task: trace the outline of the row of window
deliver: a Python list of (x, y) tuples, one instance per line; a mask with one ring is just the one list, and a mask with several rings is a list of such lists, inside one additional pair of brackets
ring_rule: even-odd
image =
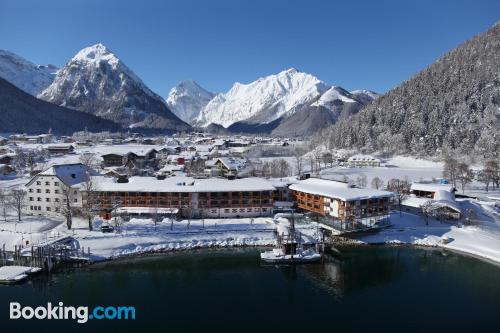
[[(37, 197), (36, 200), (37, 201), (39, 202), (43, 200), (42, 199), (41, 197)], [(35, 201), (35, 198), (33, 197), (29, 197), (29, 201)], [(51, 198), (45, 198), (46, 203), (47, 202), (51, 202)], [(60, 200), (59, 198), (55, 198), (54, 200), (55, 202), (59, 202)], [(78, 202), (78, 199), (75, 198), (73, 201), (74, 203)], [(63, 198), (63, 202), (65, 202), (68, 200), (64, 199)]]
[[(35, 211), (40, 211), (42, 210), (41, 206), (30, 206), (30, 210)], [(51, 211), (51, 207), (46, 207), (46, 211), (49, 212)], [(60, 210), (57, 206), (55, 209), (56, 212), (59, 212)]]
[[(36, 185), (42, 185), (42, 181), (36, 181)], [(50, 182), (49, 181), (45, 181), (45, 185), (48, 186), (50, 186)], [(59, 182), (55, 181), (57, 182), (54, 182), (54, 186), (59, 186)]]
[[(244, 213), (245, 211), (248, 212), (258, 212), (262, 211), (263, 212), (267, 212), (268, 209), (266, 208), (250, 208), (244, 209), (246, 208), (235, 209), (237, 208), (230, 209), (226, 208), (225, 210), (224, 208), (224, 213), (239, 213), (237, 212)], [(218, 211), (215, 209), (211, 209), (210, 212), (215, 214)]]
[[(46, 189), (45, 192), (45, 193), (49, 194), (51, 193), (50, 189)], [(41, 190), (42, 189), (36, 189), (36, 193), (42, 193)], [(29, 190), (29, 193), (33, 193), (34, 191), (31, 187)], [(54, 190), (55, 195), (56, 194), (59, 194), (59, 190), (55, 189), (57, 190)], [(76, 195), (76, 192), (75, 193)]]

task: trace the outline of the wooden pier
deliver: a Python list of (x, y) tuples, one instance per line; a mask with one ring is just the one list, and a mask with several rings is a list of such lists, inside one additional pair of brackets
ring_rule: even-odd
[(7, 251), (4, 243), (0, 250), (0, 267), (5, 266), (16, 266), (37, 267), (46, 272), (50, 272), (56, 268), (63, 266), (65, 267), (72, 266), (82, 266), (91, 263), (90, 247), (86, 250), (77, 246), (78, 242), (73, 238), (69, 236), (65, 236), (27, 247), (23, 247), (19, 245), (15, 245), (13, 251)]

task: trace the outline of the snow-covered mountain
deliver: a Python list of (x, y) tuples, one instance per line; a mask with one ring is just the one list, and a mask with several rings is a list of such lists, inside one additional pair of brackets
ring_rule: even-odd
[(224, 127), (233, 132), (264, 132), (282, 135), (306, 135), (334, 123), (337, 119), (351, 115), (357, 112), (365, 105), (372, 101), (377, 95), (369, 91), (360, 90), (351, 93), (338, 86), (329, 86), (314, 76), (292, 68), (279, 73), (262, 78), (248, 84), (237, 83), (226, 93), (216, 95), (204, 108), (194, 122), (198, 125), (207, 127), (211, 124), (216, 124)]
[(359, 101), (365, 104), (367, 104), (380, 97), (380, 95), (372, 91), (368, 90), (355, 90), (350, 92), (350, 94), (356, 98)]
[(50, 85), (53, 81), (58, 68), (52, 65), (36, 65), (29, 61), (9, 51), (3, 50), (0, 49), (0, 76), (22, 90), (34, 96), (38, 94)]
[(213, 123), (228, 127), (235, 123), (243, 121), (262, 124), (271, 122), (275, 120), (292, 114), (304, 106), (311, 104), (330, 88), (323, 82), (311, 75), (292, 68), (274, 75), (266, 76), (248, 84), (235, 83), (227, 93), (216, 95), (204, 108), (196, 120), (199, 125), (206, 126)]
[(215, 94), (206, 90), (200, 86), (193, 80), (180, 81), (174, 88), (173, 87), (170, 91), (167, 98), (167, 104), (175, 115), (176, 114), (181, 120), (190, 123), (197, 118), (200, 113), (215, 95)]
[(128, 127), (143, 127), (173, 130), (184, 130), (190, 128), (170, 111), (163, 99), (148, 88), (136, 74), (102, 44), (97, 44), (81, 50), (62, 68), (58, 72), (52, 84), (39, 95), (40, 98), (52, 103), (94, 114), (100, 117), (112, 120)]

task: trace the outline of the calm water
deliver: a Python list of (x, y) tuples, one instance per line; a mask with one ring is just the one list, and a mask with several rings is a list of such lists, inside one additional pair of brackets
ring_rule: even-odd
[[(14, 332), (50, 328), (55, 332), (62, 331), (71, 332), (262, 332), (351, 332), (469, 332), (498, 332), (500, 328), (500, 268), (477, 260), (439, 251), (406, 248), (371, 247), (342, 249), (345, 258), (341, 261), (331, 258), (323, 264), (282, 267), (264, 265), (259, 262), (257, 250), (223, 250), (179, 253), (97, 265), (83, 270), (52, 275), (49, 279), (40, 277), (26, 284), (15, 286), (0, 286), (0, 332)], [(137, 319), (133, 321), (90, 321), (82, 326), (70, 321), (8, 321), (8, 304), (11, 300), (30, 306), (62, 301), (67, 305), (134, 305), (137, 309)]]

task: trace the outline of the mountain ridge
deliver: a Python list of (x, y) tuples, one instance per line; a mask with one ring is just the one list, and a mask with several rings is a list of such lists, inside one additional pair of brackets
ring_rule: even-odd
[(130, 69), (113, 53), (102, 44), (99, 43), (82, 49), (60, 69), (51, 85), (37, 96), (42, 99), (52, 103), (92, 114), (121, 124), (125, 127), (135, 128), (142, 127), (175, 131), (189, 130), (190, 126), (182, 121), (171, 112), (163, 98), (151, 91), (135, 73)]

